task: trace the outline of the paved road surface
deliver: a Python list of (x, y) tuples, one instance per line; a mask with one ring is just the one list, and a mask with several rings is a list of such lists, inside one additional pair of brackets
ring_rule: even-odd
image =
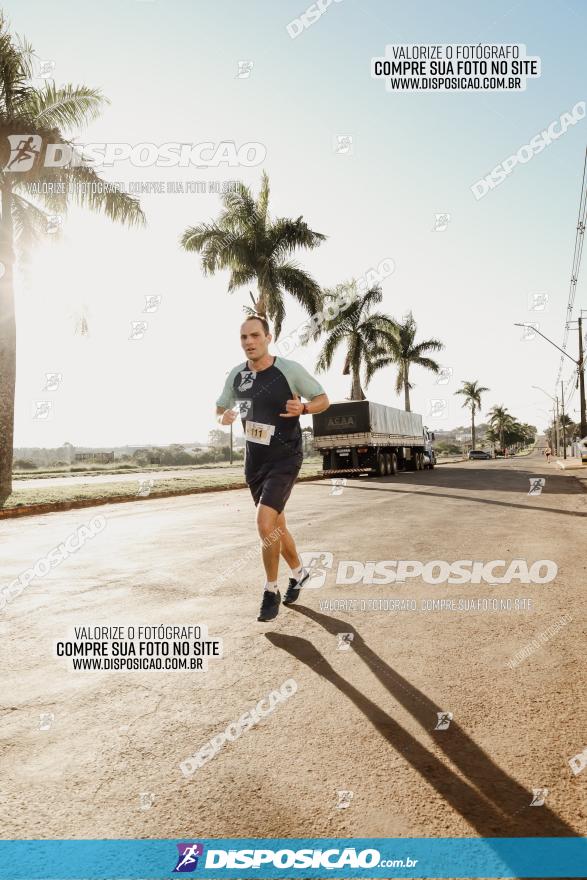
[[(587, 495), (579, 482), (536, 458), (455, 464), (428, 472), (350, 481), (340, 496), (331, 496), (329, 482), (303, 483), (295, 488), (287, 513), (301, 549), (327, 552), (338, 560), (555, 560), (559, 571), (554, 583), (455, 586), (423, 584), (335, 586), (331, 569), (322, 588), (307, 590), (296, 609), (284, 609), (271, 625), (255, 622), (262, 581), (255, 555), (254, 511), (246, 490), (99, 507), (2, 522), (0, 535), (1, 576), (4, 585), (97, 513), (107, 517), (107, 528), (42, 579), (37, 579), (0, 614), (2, 685), (0, 744), (4, 755), (3, 838), (269, 836), (517, 836), (586, 834), (587, 773), (572, 775), (568, 760), (587, 747), (584, 677)], [(223, 638), (225, 656), (203, 672), (72, 672), (52, 656), (52, 644), (76, 624), (207, 624), (211, 635)], [(435, 598), (531, 599), (531, 611), (321, 611), (328, 599), (403, 598), (420, 601)], [(296, 680), (297, 692), (186, 780), (178, 764), (290, 677)], [(572, 618), (514, 669), (507, 661), (564, 616)], [(529, 477), (546, 476), (543, 494), (529, 497)], [(238, 561), (241, 567), (223, 584), (214, 586), (213, 577)], [(545, 805), (530, 808), (533, 788), (549, 788)], [(354, 633), (351, 650), (337, 651), (337, 633)], [(454, 713), (448, 730), (435, 730), (439, 712)], [(54, 713), (49, 729), (39, 730), (40, 713)], [(338, 808), (339, 791), (352, 791), (348, 808)], [(141, 810), (140, 793), (151, 793), (152, 807)]]

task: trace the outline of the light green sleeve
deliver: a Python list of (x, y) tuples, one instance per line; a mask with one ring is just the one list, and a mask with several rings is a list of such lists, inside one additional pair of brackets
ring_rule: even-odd
[(216, 404), (219, 407), (223, 407), (226, 409), (230, 409), (235, 406), (236, 400), (234, 390), (234, 380), (237, 373), (245, 368), (245, 364), (239, 364), (231, 370), (227, 377), (223, 390), (219, 398), (217, 399)]
[(275, 365), (285, 376), (292, 391), (298, 394), (307, 400), (311, 400), (315, 397), (325, 393), (324, 389), (320, 383), (299, 363), (279, 357), (277, 357)]

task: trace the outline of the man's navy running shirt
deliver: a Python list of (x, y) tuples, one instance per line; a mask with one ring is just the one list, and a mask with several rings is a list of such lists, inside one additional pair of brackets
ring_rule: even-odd
[(299, 363), (276, 356), (271, 366), (261, 371), (251, 371), (246, 361), (229, 372), (222, 394), (216, 402), (217, 406), (230, 409), (238, 405), (246, 438), (245, 474), (252, 474), (265, 464), (281, 462), (289, 466), (296, 458), (301, 464), (302, 454), (302, 436), (298, 417), (281, 417), (280, 413), (286, 412), (286, 402), (296, 394), (308, 400), (326, 392), (319, 383)]

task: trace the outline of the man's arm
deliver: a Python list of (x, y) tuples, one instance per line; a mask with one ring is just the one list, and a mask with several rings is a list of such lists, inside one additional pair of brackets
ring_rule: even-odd
[(312, 398), (305, 406), (305, 412), (309, 414), (313, 414), (322, 412), (330, 406), (330, 402), (325, 392)]
[(309, 402), (304, 404), (299, 397), (297, 393), (294, 393), (294, 397), (286, 402), (286, 412), (279, 414), (283, 417), (297, 417), (305, 413), (310, 414), (319, 413), (327, 409), (330, 404), (327, 396), (324, 392), (311, 398)]
[(235, 421), (237, 415), (232, 408), (236, 402), (233, 384), (234, 378), (240, 367), (235, 367), (227, 376), (222, 393), (216, 402), (216, 420), (218, 424), (226, 426)]
[(237, 413), (231, 409), (227, 409), (221, 406), (216, 406), (216, 421), (221, 425), (229, 425), (235, 421), (237, 417)]

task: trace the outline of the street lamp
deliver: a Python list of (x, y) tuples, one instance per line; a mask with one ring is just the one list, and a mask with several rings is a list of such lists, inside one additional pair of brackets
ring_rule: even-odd
[[(559, 453), (559, 413), (558, 396), (554, 397), (539, 386), (533, 385), (530, 387), (541, 391), (556, 404), (556, 419), (555, 416), (555, 408), (553, 405), (553, 425), (555, 429), (555, 451), (557, 456)], [(566, 448), (565, 450), (565, 459), (566, 457)]]
[[(580, 393), (581, 423), (581, 434), (583, 437), (587, 436), (587, 407), (585, 397), (584, 370), (583, 344), (582, 333), (582, 318), (578, 318), (579, 340), (579, 358), (577, 361), (563, 349), (546, 336), (532, 324), (524, 323), (514, 323), (514, 326), (529, 328), (546, 340), (565, 356), (572, 361), (576, 368)], [(564, 399), (563, 401), (563, 410), (564, 408)]]

